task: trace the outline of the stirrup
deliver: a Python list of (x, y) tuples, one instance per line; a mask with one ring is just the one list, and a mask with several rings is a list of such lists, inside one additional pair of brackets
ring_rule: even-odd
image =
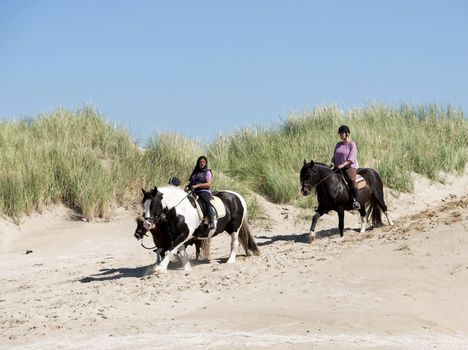
[(353, 209), (359, 210), (361, 207), (359, 202), (355, 200), (352, 205)]

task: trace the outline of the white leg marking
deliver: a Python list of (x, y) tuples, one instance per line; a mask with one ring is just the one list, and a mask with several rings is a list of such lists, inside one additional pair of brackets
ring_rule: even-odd
[(309, 234), (309, 242), (311, 243), (315, 240), (316, 236), (316, 235), (315, 231), (310, 231)]
[(236, 255), (237, 249), (239, 245), (238, 236), (238, 231), (231, 233), (231, 237), (230, 254), (229, 258), (227, 261), (228, 264), (232, 264), (235, 263), (236, 259)]
[(189, 260), (189, 258), (184, 245), (182, 245), (179, 249), (179, 255), (185, 272), (187, 273), (191, 272), (192, 269)]
[(309, 234), (309, 242), (311, 243), (315, 240), (316, 236), (316, 234), (315, 230), (317, 222), (320, 217), (320, 215), (321, 214), (317, 213), (313, 216)]
[(360, 216), (360, 220), (361, 226), (360, 233), (365, 233), (366, 229), (366, 216)]
[(391, 220), (387, 211), (385, 212), (384, 213), (387, 219), (389, 225), (393, 225), (393, 221)]
[(167, 251), (165, 256), (159, 265), (155, 268), (155, 272), (160, 273), (164, 273), (168, 270), (167, 269), (169, 263), (172, 259), (174, 255), (176, 255), (182, 245), (193, 236), (189, 235), (187, 239), (183, 242), (176, 246), (173, 250), (169, 251)]
[(167, 252), (164, 258), (155, 269), (154, 271), (157, 273), (165, 273), (167, 270), (167, 266), (170, 260), (169, 255), (171, 255), (171, 253), (169, 252)]

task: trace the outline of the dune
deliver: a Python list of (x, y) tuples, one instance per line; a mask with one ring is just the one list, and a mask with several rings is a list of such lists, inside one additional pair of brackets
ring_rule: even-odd
[(433, 183), (421, 177), (416, 178), (415, 192), (396, 195), (387, 189), (386, 197), (395, 225), (369, 229), (365, 234), (359, 234), (358, 214), (346, 213), (344, 239), (339, 238), (336, 213), (327, 214), (319, 220), (317, 238), (311, 245), (307, 241), (307, 234), (313, 209), (305, 210), (286, 205), (276, 205), (259, 198), (272, 219), (267, 225), (251, 224), (261, 251), (261, 256), (246, 257), (240, 249), (236, 265), (225, 265), (229, 252), (229, 236), (223, 233), (212, 240), (211, 261), (196, 261), (194, 247), (189, 247), (193, 271), (187, 276), (177, 261), (170, 263), (168, 273), (159, 275), (153, 273), (154, 253), (141, 247), (133, 236), (136, 212), (118, 209), (109, 221), (82, 222), (64, 207), (55, 207), (27, 218), (18, 226), (6, 219), (2, 219), (0, 234), (0, 349), (339, 349), (468, 349), (468, 304), (465, 299), (468, 288), (468, 174), (462, 177), (449, 177), (445, 184)]

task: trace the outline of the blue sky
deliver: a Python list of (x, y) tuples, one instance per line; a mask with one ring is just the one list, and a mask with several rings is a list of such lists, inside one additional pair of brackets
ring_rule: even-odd
[(208, 142), (220, 134), (230, 134), (236, 129), (259, 124), (274, 127), (291, 112), (304, 110), (331, 103), (343, 109), (363, 106), (369, 103), (427, 103), (450, 104), (468, 110), (468, 2), (460, 0), (316, 1), (262, 1), (258, 0), (216, 1), (100, 1), (0, 0), (0, 117), (6, 119), (28, 118), (63, 107), (75, 109), (91, 103), (108, 119), (128, 129), (137, 141), (144, 143), (148, 136), (158, 131), (173, 131)]

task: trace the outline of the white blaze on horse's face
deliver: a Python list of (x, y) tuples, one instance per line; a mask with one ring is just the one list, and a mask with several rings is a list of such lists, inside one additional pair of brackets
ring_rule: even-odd
[(144, 215), (145, 219), (151, 218), (149, 217), (151, 216), (150, 209), (152, 200), (151, 199), (147, 199), (144, 203), (143, 205), (144, 207)]

